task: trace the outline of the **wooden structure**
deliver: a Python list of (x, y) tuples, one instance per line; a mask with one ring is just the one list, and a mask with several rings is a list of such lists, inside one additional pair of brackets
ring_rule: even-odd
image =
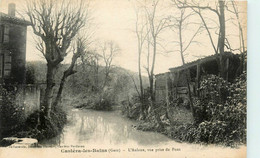
[[(217, 63), (218, 57), (217, 55), (213, 55), (185, 64), (185, 65), (169, 69), (169, 72), (164, 73), (156, 75), (155, 86), (155, 98), (157, 102), (164, 101), (169, 101), (173, 100), (177, 98), (182, 98), (182, 100), (187, 101), (188, 99), (188, 93), (187, 80), (190, 84), (190, 89), (193, 96), (199, 96), (199, 91), (198, 91), (200, 80), (202, 75), (210, 74), (219, 75), (220, 71)], [(226, 62), (226, 70), (227, 68), (226, 74), (229, 81), (233, 81), (235, 79), (239, 66), (240, 60), (238, 55), (233, 54), (229, 52), (225, 52), (224, 59), (225, 64)]]

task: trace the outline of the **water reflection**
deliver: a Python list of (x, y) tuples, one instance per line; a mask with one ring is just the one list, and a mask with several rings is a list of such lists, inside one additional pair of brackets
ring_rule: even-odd
[(89, 110), (79, 110), (73, 109), (70, 113), (68, 118), (69, 122), (65, 127), (63, 133), (59, 136), (51, 140), (42, 143), (48, 145), (53, 144), (57, 145), (68, 144), (91, 144), (96, 145), (103, 144), (118, 145), (127, 144), (150, 145), (168, 142), (171, 140), (165, 136), (158, 133), (153, 132), (149, 132), (137, 131), (131, 127), (136, 123), (126, 118), (123, 118), (119, 112), (104, 112)]
[[(59, 136), (51, 140), (45, 141), (40, 144), (47, 147), (52, 146), (61, 145), (61, 148), (71, 149), (71, 146), (80, 146), (84, 146), (86, 149), (99, 148), (107, 149), (111, 147), (115, 149), (118, 148), (126, 151), (130, 148), (146, 148), (163, 149), (168, 148), (173, 152), (166, 152), (155, 153), (153, 154), (159, 154), (155, 157), (164, 157), (163, 154), (164, 153), (168, 155), (173, 154), (178, 157), (209, 157), (213, 158), (224, 157), (237, 157), (237, 155), (242, 153), (246, 153), (246, 146), (243, 146), (239, 149), (224, 148), (221, 146), (210, 145), (208, 146), (197, 144), (179, 143), (169, 139), (165, 136), (158, 133), (152, 132), (146, 132), (134, 130), (131, 126), (136, 123), (124, 117), (117, 112), (101, 112), (89, 110), (72, 110), (69, 115), (69, 122), (64, 129), (64, 132)], [(131, 155), (136, 157), (137, 152), (128, 152), (127, 154)], [(178, 149), (178, 152), (174, 151)]]

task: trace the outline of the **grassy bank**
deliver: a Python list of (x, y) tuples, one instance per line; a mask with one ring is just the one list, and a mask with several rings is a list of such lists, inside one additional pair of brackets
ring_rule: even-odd
[(20, 138), (24, 137), (31, 138), (35, 138), (40, 141), (44, 139), (48, 139), (57, 136), (62, 130), (67, 120), (66, 112), (60, 107), (56, 108), (51, 114), (51, 118), (46, 118), (41, 111), (36, 111), (28, 116), (25, 115), (25, 109), (24, 105), (19, 105), (15, 100), (15, 91), (8, 91), (1, 86), (1, 92), (2, 100), (0, 108), (1, 120), (0, 119), (1, 127), (1, 139), (5, 137), (11, 137), (11, 136)]
[[(151, 105), (147, 105), (150, 107), (144, 112), (147, 116), (143, 119), (140, 119), (140, 103), (133, 103), (129, 105), (124, 110), (128, 117), (139, 121), (139, 123), (136, 127), (136, 129), (146, 131), (154, 131), (162, 133), (177, 141), (195, 143), (216, 144), (220, 144), (228, 146), (235, 146), (239, 144), (246, 144), (246, 111), (247, 107), (246, 102), (246, 75), (245, 73), (236, 79), (234, 83), (230, 83), (217, 76), (209, 75), (204, 77), (200, 84), (200, 91), (206, 95), (201, 95), (199, 98), (193, 98), (194, 102), (194, 114), (192, 114), (188, 106), (177, 100), (172, 101), (167, 107), (167, 103), (158, 103), (152, 111)], [(159, 115), (159, 123), (157, 118)]]

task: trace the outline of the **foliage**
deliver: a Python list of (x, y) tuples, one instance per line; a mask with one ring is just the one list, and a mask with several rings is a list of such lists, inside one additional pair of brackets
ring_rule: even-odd
[(129, 100), (125, 101), (124, 101), (120, 104), (122, 104), (122, 109), (121, 109), (123, 114), (127, 117), (131, 119), (137, 120), (138, 119), (140, 115), (141, 105), (139, 96), (136, 94), (132, 96)]
[(63, 128), (67, 120), (65, 111), (61, 107), (57, 107), (51, 114), (51, 118), (46, 118), (41, 111), (36, 111), (28, 116), (26, 119), (24, 109), (23, 103), (21, 106), (17, 100), (17, 96), (19, 95), (19, 88), (15, 88), (15, 86), (4, 86), (7, 88), (3, 88), (1, 85), (0, 90), (0, 94), (2, 100), (0, 105), (1, 125), (1, 136), (4, 137), (13, 136), (20, 137), (24, 137), (35, 138), (39, 140), (47, 139), (55, 136), (59, 134)]
[(42, 111), (36, 111), (29, 116), (26, 120), (27, 121), (23, 124), (23, 128), (18, 132), (14, 134), (14, 136), (19, 137), (24, 137), (35, 138), (39, 141), (46, 139), (52, 138), (56, 136), (61, 133), (62, 130), (67, 121), (67, 116), (65, 111), (60, 107), (56, 107), (56, 109), (52, 111), (51, 116), (51, 118), (47, 118)]
[[(99, 65), (99, 72), (98, 74), (94, 71), (92, 66), (82, 64), (78, 64), (77, 69), (78, 73), (68, 79), (66, 86), (64, 90), (64, 95), (69, 96), (75, 100), (72, 104), (74, 107), (81, 108), (90, 108), (98, 110), (111, 110), (113, 106), (120, 105), (124, 102), (128, 104), (135, 92), (135, 89), (132, 80), (131, 76), (133, 76), (136, 81), (137, 79), (137, 75), (129, 70), (124, 69), (120, 67), (111, 67), (110, 73), (107, 79), (106, 86), (102, 87), (105, 80), (105, 67)], [(145, 77), (144, 80), (148, 80)]]
[(33, 65), (29, 63), (29, 64), (26, 65), (26, 83), (29, 84), (34, 84), (36, 80), (35, 73), (34, 65)]
[(90, 104), (93, 104), (93, 109), (98, 110), (111, 110), (113, 105), (115, 104), (114, 101), (114, 95), (112, 91), (113, 90), (108, 90), (106, 91), (105, 91), (100, 94), (95, 95), (92, 101), (94, 101)]
[(6, 86), (6, 88), (5, 89), (2, 85), (0, 88), (0, 94), (1, 98), (0, 109), (1, 121), (0, 119), (2, 131), (3, 136), (8, 136), (13, 133), (18, 131), (21, 126), (24, 122), (25, 120), (24, 107), (23, 105), (19, 105), (17, 101), (16, 103), (16, 98), (17, 88), (16, 90), (15, 86)]
[(186, 141), (198, 142), (215, 143), (223, 143), (227, 145), (232, 145), (237, 142), (242, 143), (246, 143), (246, 73), (244, 73), (232, 84), (227, 82), (221, 78), (213, 75), (206, 76), (202, 81), (200, 90), (202, 95), (197, 101), (194, 106), (196, 115), (195, 116), (196, 123), (192, 125), (184, 125), (177, 127), (180, 129), (174, 129), (173, 137), (177, 137), (181, 140)]
[(181, 120), (177, 113), (183, 109), (182, 117), (185, 113), (185, 117), (188, 117), (187, 111), (184, 110), (185, 108), (178, 99), (170, 103), (169, 108), (165, 104), (167, 103), (161, 103), (155, 108), (155, 112), (159, 115), (164, 128), (159, 127), (154, 116), (154, 114), (148, 111), (148, 115), (146, 119), (138, 124), (136, 128), (140, 130), (149, 131), (157, 131), (165, 134), (178, 141), (185, 141), (199, 143), (203, 142), (208, 143), (223, 144), (232, 146), (238, 143), (246, 143), (246, 73), (244, 73), (233, 82), (235, 83), (230, 83), (215, 75), (210, 75), (204, 76), (200, 84), (200, 97), (196, 99), (194, 107), (195, 113), (195, 122)]
[(122, 101), (122, 109), (121, 109), (123, 114), (125, 114), (128, 118), (136, 120), (142, 120), (147, 119), (148, 116), (150, 111), (149, 108), (151, 106), (150, 103), (151, 102), (149, 93), (148, 91), (144, 91), (143, 97), (142, 99), (142, 103), (141, 100), (140, 95), (136, 93), (134, 93), (126, 100)]

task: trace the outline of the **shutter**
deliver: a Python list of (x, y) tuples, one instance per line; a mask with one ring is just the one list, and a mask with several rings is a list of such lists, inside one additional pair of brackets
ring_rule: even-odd
[(4, 39), (3, 43), (8, 43), (9, 41), (9, 26), (6, 25), (4, 28)]
[(4, 35), (4, 26), (2, 24), (0, 27), (0, 43), (3, 43)]
[(11, 70), (11, 52), (7, 51), (5, 51), (4, 56), (4, 76), (10, 76)]
[(0, 78), (4, 77), (3, 76), (3, 54), (0, 54)]

